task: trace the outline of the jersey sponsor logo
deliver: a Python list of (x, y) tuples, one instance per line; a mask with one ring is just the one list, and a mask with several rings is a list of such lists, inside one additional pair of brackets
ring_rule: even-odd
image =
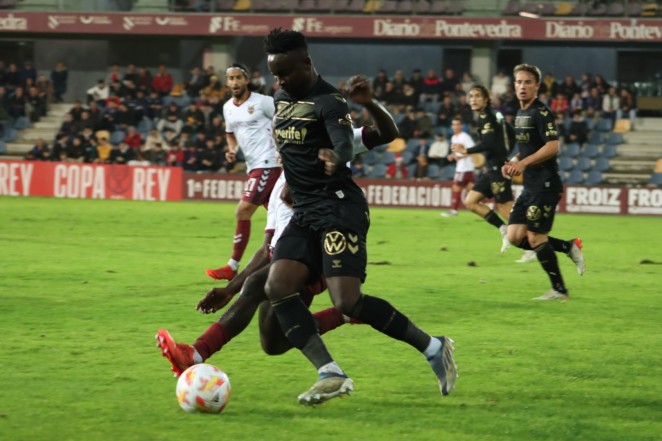
[(483, 135), (489, 133), (494, 132), (494, 128), (492, 127), (490, 122), (487, 122), (483, 127), (481, 131), (481, 135), (482, 133)]
[(344, 126), (352, 127), (352, 121), (350, 113), (346, 114), (344, 118), (340, 118), (338, 119), (338, 123), (341, 125), (346, 125)]
[(255, 105), (250, 105), (249, 107), (248, 105), (247, 112), (252, 115), (255, 111)]
[(341, 232), (337, 231), (331, 231), (326, 234), (324, 241), (324, 247), (326, 254), (331, 255), (336, 255), (341, 253), (345, 250), (347, 246), (347, 242), (345, 236)]
[(293, 126), (288, 127), (280, 129), (275, 129), (275, 133), (279, 144), (286, 142), (294, 144), (304, 144), (305, 138), (307, 134), (307, 129), (305, 128), (298, 129)]
[(311, 102), (296, 102), (292, 103), (281, 101), (276, 103), (276, 110), (275, 119), (289, 119), (309, 121), (317, 121), (317, 116), (315, 112), (315, 105)]
[(342, 260), (338, 259), (333, 259), (332, 262), (332, 268), (334, 269), (338, 269), (342, 268)]
[(526, 216), (529, 221), (535, 221), (539, 220), (542, 215), (542, 213), (539, 207), (535, 206), (529, 206), (527, 210)]

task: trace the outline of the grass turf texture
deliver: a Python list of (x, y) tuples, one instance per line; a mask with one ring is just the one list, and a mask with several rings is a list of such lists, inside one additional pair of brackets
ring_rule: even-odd
[[(429, 333), (454, 337), (460, 376), (454, 393), (442, 399), (428, 364), (415, 350), (361, 325), (346, 325), (324, 336), (332, 353), (357, 384), (353, 396), (312, 409), (298, 405), (295, 397), (317, 379), (314, 370), (296, 350), (275, 358), (262, 354), (256, 331), (257, 321), (209, 361), (227, 371), (234, 389), (228, 406), (222, 415), (187, 414), (179, 409), (174, 394), (176, 383), (153, 341), (158, 327), (167, 327), (178, 341), (191, 343), (217, 316), (204, 316), (193, 310), (198, 300), (214, 283), (203, 274), (203, 268), (225, 265), (234, 232), (234, 205), (213, 203), (153, 203), (0, 197), (0, 315), (2, 375), (0, 381), (0, 438), (4, 440), (304, 440), (591, 440), (660, 440), (662, 406), (660, 265), (639, 263), (642, 259), (661, 263), (660, 218), (564, 215), (557, 217), (554, 234), (567, 239), (579, 233), (584, 240), (588, 272), (580, 279), (570, 259), (558, 255), (573, 300), (568, 303), (531, 301), (550, 287), (538, 263), (516, 264), (519, 249), (499, 255), (500, 237), (495, 229), (468, 212), (448, 220), (429, 210), (373, 209), (366, 292), (385, 297)], [(265, 216), (262, 209), (254, 218), (252, 238), (245, 261), (261, 242)], [(329, 305), (328, 295), (321, 295), (312, 306), (315, 311)]]

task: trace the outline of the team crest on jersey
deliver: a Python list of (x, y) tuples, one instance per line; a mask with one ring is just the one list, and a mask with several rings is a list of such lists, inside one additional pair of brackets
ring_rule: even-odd
[(542, 214), (540, 208), (536, 206), (531, 206), (527, 209), (527, 213), (526, 216), (529, 221), (536, 221), (540, 218)]
[(326, 234), (324, 241), (324, 248), (327, 255), (336, 255), (341, 253), (345, 250), (347, 246), (347, 242), (345, 236), (341, 232), (337, 231), (331, 231)]
[(494, 195), (499, 194), (505, 191), (505, 182), (501, 181), (497, 182), (492, 182), (491, 185), (491, 190)]
[(247, 110), (249, 114), (253, 114), (255, 111), (255, 106), (253, 105), (249, 106), (248, 106)]

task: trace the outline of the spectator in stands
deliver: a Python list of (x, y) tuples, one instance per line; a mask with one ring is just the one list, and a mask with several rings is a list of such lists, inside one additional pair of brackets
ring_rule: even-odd
[(51, 73), (51, 81), (53, 88), (53, 92), (54, 100), (57, 104), (63, 102), (63, 96), (67, 90), (68, 75), (68, 71), (65, 65), (62, 61), (58, 61), (55, 66)]
[(441, 83), (441, 94), (443, 95), (446, 93), (453, 93), (456, 89), (456, 85), (460, 82), (455, 73), (453, 69), (447, 68), (444, 72), (444, 77)]
[(205, 143), (205, 147), (200, 151), (200, 164), (199, 171), (210, 172), (215, 172), (219, 170), (221, 162), (220, 159), (220, 152), (217, 150), (215, 148), (213, 139), (204, 139), (203, 137)]
[(572, 120), (568, 129), (567, 135), (565, 139), (566, 142), (578, 142), (582, 147), (587, 140), (589, 130), (588, 125), (583, 115), (583, 112), (579, 109), (573, 110), (573, 115)]
[(441, 167), (445, 166), (449, 161), (446, 159), (450, 152), (450, 147), (443, 133), (439, 132), (435, 134), (435, 140), (429, 147), (427, 153), (428, 163), (437, 165)]
[(199, 102), (191, 102), (188, 107), (184, 111), (182, 117), (184, 124), (181, 130), (187, 133), (192, 134), (197, 133), (205, 130), (205, 117), (202, 111), (201, 111)]
[(507, 90), (507, 86), (512, 84), (511, 78), (505, 74), (504, 69), (499, 69), (496, 75), (493, 76), (492, 79), (491, 89), (492, 99), (496, 98), (500, 98)]
[(81, 120), (81, 116), (85, 109), (82, 104), (81, 100), (76, 100), (73, 107), (71, 107), (68, 113), (70, 114), (75, 122), (77, 122)]
[(423, 84), (422, 91), (420, 99), (421, 102), (428, 102), (426, 101), (436, 102), (439, 100), (441, 89), (441, 80), (434, 69), (429, 69), (426, 76), (423, 80)]
[(179, 137), (173, 128), (166, 128), (164, 135), (163, 133), (162, 133), (164, 141), (166, 147), (170, 147), (170, 148), (175, 145), (179, 145), (181, 146)]
[(8, 102), (8, 112), (11, 118), (16, 119), (26, 116), (26, 99), (23, 88), (19, 86), (14, 89), (13, 94), (10, 95)]
[(620, 98), (617, 93), (616, 88), (612, 86), (608, 88), (608, 93), (603, 96), (602, 105), (602, 113), (601, 117), (607, 119), (611, 120), (613, 126), (616, 116), (616, 114), (621, 105), (620, 104)]
[(184, 166), (184, 152), (179, 145), (175, 144), (167, 151), (166, 158), (166, 162), (168, 166)]
[(133, 127), (137, 126), (140, 121), (140, 119), (133, 108), (129, 107), (126, 103), (122, 102), (119, 105), (115, 116), (116, 130), (128, 131), (129, 127)]
[(167, 162), (167, 152), (163, 148), (162, 142), (155, 142), (152, 148), (146, 151), (146, 156), (151, 164), (157, 166), (164, 166), (169, 165)]
[[(80, 137), (83, 144), (86, 149), (92, 146), (96, 147), (96, 141), (93, 128), (89, 127), (84, 127), (81, 132), (79, 136)], [(90, 162), (88, 161), (86, 160), (86, 162)]]
[(52, 161), (57, 161), (66, 160), (67, 155), (66, 153), (69, 136), (64, 133), (58, 133), (55, 138), (55, 143), (54, 141), (53, 147), (51, 151), (51, 157), (50, 155)]
[(99, 126), (103, 117), (103, 110), (99, 106), (96, 101), (93, 101), (88, 104), (88, 108), (87, 112), (89, 113), (89, 118), (92, 124), (93, 130), (99, 130), (98, 126)]
[(110, 72), (108, 76), (107, 84), (119, 83), (121, 81), (122, 77), (119, 66), (116, 63), (111, 65)]
[(539, 93), (546, 93), (550, 97), (556, 96), (558, 87), (556, 80), (552, 73), (548, 73), (545, 74), (540, 86)]
[(408, 174), (407, 166), (404, 162), (400, 153), (396, 153), (394, 162), (388, 165), (385, 177), (389, 179), (406, 179)]
[(363, 161), (361, 157), (356, 157), (352, 163), (351, 162), (351, 166), (352, 176), (355, 178), (362, 178), (366, 176), (366, 172)]
[(225, 99), (227, 93), (227, 89), (219, 80), (218, 76), (212, 75), (209, 79), (209, 84), (200, 91), (200, 97), (213, 104), (217, 104)]
[(157, 73), (154, 77), (152, 81), (152, 91), (157, 93), (160, 97), (166, 96), (169, 94), (173, 86), (173, 80), (171, 74), (169, 73), (164, 65), (160, 65)]
[(81, 137), (77, 136), (73, 136), (67, 144), (66, 151), (67, 161), (72, 162), (81, 163), (85, 161), (86, 149)]
[(222, 118), (218, 115), (213, 115), (211, 122), (207, 128), (206, 133), (206, 138), (214, 139), (218, 136), (225, 136), (225, 125)]
[(199, 171), (200, 166), (200, 154), (198, 150), (194, 144), (189, 144), (184, 153), (183, 169), (186, 171), (193, 172)]
[(206, 80), (205, 75), (199, 67), (195, 67), (191, 69), (188, 79), (185, 84), (185, 89), (189, 97), (193, 98), (197, 98), (200, 92), (205, 86)]
[(110, 156), (110, 163), (115, 164), (121, 164), (126, 165), (130, 161), (136, 158), (135, 152), (130, 148), (126, 142), (121, 141), (117, 148), (112, 149)]
[(416, 113), (414, 109), (410, 107), (406, 111), (406, 115), (404, 119), (398, 124), (398, 128), (400, 133), (400, 136), (406, 140), (415, 137), (416, 128), (417, 126)]
[(463, 94), (459, 96), (459, 101), (457, 107), (457, 114), (462, 122), (463, 124), (463, 130), (468, 133), (470, 132), (471, 126), (473, 122), (473, 112), (470, 106), (467, 101), (467, 94)]
[(422, 108), (418, 108), (415, 110), (416, 114), (416, 123), (414, 133), (414, 137), (423, 138), (427, 138), (431, 136), (432, 132), (432, 123), (426, 112)]
[(572, 75), (567, 75), (562, 83), (558, 86), (557, 90), (557, 94), (562, 93), (569, 102), (575, 94), (580, 92), (580, 89)]
[(596, 74), (594, 77), (593, 81), (594, 87), (596, 87), (600, 93), (601, 96), (607, 93), (610, 86), (609, 85), (604, 78), (600, 75)]
[(140, 67), (138, 70), (136, 81), (136, 87), (138, 91), (142, 91), (144, 95), (148, 94), (151, 90), (153, 81), (152, 74), (145, 68)]
[(419, 104), (423, 86), (423, 79), (421, 71), (419, 68), (413, 70), (411, 76), (407, 82), (408, 85), (413, 89), (414, 103), (413, 105), (417, 105)]
[(141, 135), (137, 132), (136, 127), (132, 126), (128, 126), (126, 134), (123, 141), (133, 150), (139, 150), (143, 143)]
[(420, 180), (422, 179), (427, 180), (427, 171), (429, 163), (429, 159), (428, 155), (429, 151), (429, 146), (426, 140), (422, 138), (418, 140), (418, 145), (414, 156), (411, 161), (409, 165), (415, 164), (414, 172), (411, 177)]
[(5, 86), (9, 92), (14, 91), (17, 87), (21, 86), (21, 82), (19, 72), (16, 63), (10, 63), (4, 75), (5, 79)]
[(582, 76), (579, 85), (581, 98), (584, 99), (588, 97), (590, 93), (590, 90), (593, 86), (590, 73), (584, 73)]
[(448, 134), (451, 124), (452, 118), (457, 114), (458, 110), (452, 103), (450, 96), (445, 96), (439, 109), (437, 113), (437, 126), (443, 129), (444, 134)]
[(636, 120), (636, 108), (633, 97), (631, 93), (628, 89), (624, 88), (620, 92), (620, 105), (616, 113), (616, 119), (621, 119), (625, 118), (629, 119), (631, 124), (631, 128), (634, 128)]
[(584, 109), (584, 101), (581, 96), (580, 92), (576, 92), (573, 96), (569, 104), (569, 111), (572, 115), (576, 109), (577, 110), (583, 111)]
[(163, 110), (163, 98), (154, 89), (146, 100), (145, 107), (145, 115), (152, 123), (156, 123), (161, 118)]
[(38, 138), (33, 148), (25, 155), (24, 160), (30, 160), (47, 161), (51, 160), (51, 152), (46, 142), (42, 138)]
[(258, 93), (264, 94), (264, 95), (268, 94), (268, 89), (266, 81), (260, 70), (254, 69), (251, 73), (251, 83), (253, 84), (254, 90)]
[(467, 71), (463, 73), (460, 83), (462, 92), (462, 93), (466, 95), (476, 83), (476, 79), (474, 77), (471, 73)]
[(166, 129), (172, 129), (177, 136), (181, 132), (184, 123), (181, 117), (179, 106), (173, 102), (168, 105), (162, 118), (157, 122), (157, 127), (161, 133), (165, 133)]
[(78, 134), (78, 129), (71, 113), (66, 113), (64, 119), (61, 124), (58, 132), (65, 135), (70, 136)]
[(163, 146), (164, 142), (164, 139), (160, 132), (155, 128), (152, 128), (146, 137), (143, 147), (143, 150), (148, 152), (154, 149), (157, 143)]
[(41, 73), (38, 77), (35, 85), (38, 90), (40, 95), (45, 97), (46, 103), (49, 104), (53, 102), (53, 88), (51, 83), (45, 75)]
[(389, 81), (385, 69), (380, 69), (377, 74), (373, 80), (372, 85), (373, 92), (375, 99), (381, 101), (385, 101), (386, 85)]
[(31, 122), (38, 122), (42, 117), (46, 115), (47, 111), (47, 106), (46, 97), (39, 94), (39, 92), (35, 86), (30, 86), (28, 92), (26, 99), (26, 110)]
[(568, 99), (564, 93), (558, 92), (552, 100), (550, 105), (550, 109), (558, 115), (565, 116), (569, 109), (569, 103)]
[[(103, 79), (99, 79), (96, 85), (87, 90), (88, 103), (92, 101), (96, 102), (100, 107), (105, 107), (106, 103), (110, 93), (110, 89)], [(56, 102), (59, 102), (56, 98)]]
[(113, 148), (109, 141), (110, 135), (108, 131), (103, 130), (98, 132), (97, 133), (96, 158), (95, 156), (94, 160), (95, 163), (110, 163), (111, 155)]
[(596, 87), (592, 87), (590, 90), (589, 96), (584, 99), (584, 108), (586, 112), (586, 116), (594, 119), (599, 117), (601, 112), (602, 106), (602, 98), (600, 95), (599, 89)]
[(36, 82), (37, 76), (37, 72), (30, 61), (26, 61), (23, 68), (19, 71), (19, 79), (20, 85), (25, 87), (30, 85), (26, 81), (30, 78), (32, 86)]

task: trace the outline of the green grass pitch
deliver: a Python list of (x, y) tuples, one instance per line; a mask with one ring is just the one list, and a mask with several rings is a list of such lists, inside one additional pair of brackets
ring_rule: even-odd
[[(214, 283), (203, 274), (204, 268), (223, 265), (229, 256), (234, 228), (234, 205), (213, 203), (153, 203), (4, 197), (0, 199), (0, 361), (0, 440), (137, 440), (260, 440), (271, 441), (322, 440), (583, 441), (637, 441), (662, 439), (662, 232), (660, 218), (560, 215), (555, 222), (554, 235), (565, 239), (579, 235), (584, 239), (588, 273), (579, 278), (570, 259), (558, 256), (573, 300), (565, 303), (531, 301), (550, 287), (538, 263), (516, 264), (519, 249), (501, 255), (498, 231), (468, 211), (456, 218), (442, 219), (436, 210), (373, 209), (369, 245), (369, 269), (364, 291), (388, 299), (428, 333), (453, 336), (460, 376), (453, 394), (442, 398), (427, 362), (414, 350), (363, 325), (346, 325), (324, 336), (333, 355), (355, 381), (356, 389), (352, 396), (310, 409), (296, 404), (296, 396), (313, 384), (317, 374), (297, 350), (275, 358), (261, 352), (254, 321), (245, 332), (209, 360), (229, 374), (234, 392), (222, 415), (186, 414), (178, 408), (174, 393), (176, 383), (153, 341), (158, 327), (166, 327), (177, 340), (190, 343), (218, 316), (205, 316), (193, 310), (198, 300)], [(247, 259), (262, 240), (265, 215), (261, 209), (255, 217)], [(319, 296), (312, 309), (329, 306), (328, 295)]]

